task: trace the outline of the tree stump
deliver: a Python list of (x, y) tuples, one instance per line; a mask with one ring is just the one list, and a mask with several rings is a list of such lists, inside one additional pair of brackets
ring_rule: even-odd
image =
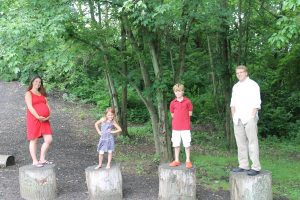
[(253, 176), (248, 176), (246, 172), (231, 172), (230, 175), (230, 182), (231, 190), (230, 192), (231, 200), (273, 200), (272, 196), (271, 173), (267, 171), (261, 171), (259, 175)]
[(20, 191), (21, 197), (27, 200), (52, 200), (56, 198), (57, 196), (57, 187), (56, 180), (55, 165), (51, 164), (53, 165), (46, 165), (42, 167), (36, 167), (31, 165), (27, 165), (20, 168), (19, 169), (19, 177)]
[(171, 167), (170, 168), (168, 164), (161, 164), (159, 167), (159, 199), (162, 200), (196, 200), (196, 175), (195, 177), (196, 172), (195, 168), (188, 169), (183, 165), (176, 167)]
[(120, 169), (120, 164), (118, 163), (112, 163), (111, 167), (110, 169), (106, 169), (104, 163), (101, 169), (93, 169), (97, 166), (91, 166), (85, 169), (86, 179), (88, 189), (89, 197), (90, 200), (120, 200), (123, 198), (122, 187), (122, 177)]
[(14, 156), (10, 155), (0, 155), (0, 167), (5, 167), (10, 166), (15, 164), (15, 160)]

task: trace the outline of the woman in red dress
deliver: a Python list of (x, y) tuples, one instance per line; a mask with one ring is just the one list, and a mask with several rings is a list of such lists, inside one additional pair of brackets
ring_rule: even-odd
[[(27, 122), (27, 138), (29, 141), (29, 150), (33, 163), (31, 164), (37, 167), (41, 167), (45, 164), (52, 164), (48, 161), (45, 158), (48, 151), (49, 147), (52, 142), (52, 131), (49, 120), (50, 116), (50, 108), (47, 101), (46, 97), (47, 95), (44, 87), (43, 86), (43, 82), (40, 76), (35, 76), (30, 82), (29, 86), (25, 95), (25, 100), (27, 108), (26, 120)], [(37, 159), (37, 144), (38, 138), (40, 138), (43, 137), (44, 141), (41, 147), (40, 160)]]

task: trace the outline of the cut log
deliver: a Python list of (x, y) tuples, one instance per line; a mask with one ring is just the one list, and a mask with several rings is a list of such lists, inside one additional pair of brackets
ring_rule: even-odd
[(10, 155), (0, 155), (0, 167), (5, 167), (10, 166), (15, 164), (15, 160), (14, 156)]
[(112, 163), (111, 167), (110, 169), (106, 169), (104, 164), (102, 168), (98, 169), (93, 169), (97, 166), (91, 166), (85, 169), (86, 179), (88, 189), (89, 197), (90, 200), (120, 200), (123, 198), (122, 187), (122, 177), (119, 163)]
[(186, 168), (185, 165), (183, 165), (176, 167), (171, 167), (170, 168), (168, 164), (161, 164), (159, 167), (159, 199), (162, 200), (196, 200), (196, 171), (194, 167), (190, 169)]
[(231, 200), (272, 200), (272, 186), (271, 181), (272, 183), (271, 173), (267, 171), (261, 171), (259, 175), (253, 176), (248, 176), (246, 172), (231, 172), (230, 175), (230, 182), (231, 190), (230, 192)]
[(19, 177), (20, 191), (21, 197), (27, 200), (52, 200), (56, 198), (57, 196), (57, 187), (56, 180), (55, 165), (51, 164), (53, 165), (46, 165), (42, 167), (36, 167), (31, 165), (27, 165), (20, 168), (19, 169)]

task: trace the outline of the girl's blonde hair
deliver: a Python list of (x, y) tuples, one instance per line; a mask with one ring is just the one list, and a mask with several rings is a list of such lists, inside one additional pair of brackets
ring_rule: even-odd
[(108, 112), (110, 112), (114, 114), (115, 114), (115, 109), (111, 107), (107, 108), (106, 108), (105, 112), (105, 116)]
[(114, 115), (113, 120), (114, 121), (117, 123), (118, 123), (118, 120), (115, 116), (115, 110), (113, 107), (109, 107), (105, 109), (105, 113), (103, 117), (104, 118), (106, 119), (107, 112), (108, 114), (109, 112), (113, 114)]

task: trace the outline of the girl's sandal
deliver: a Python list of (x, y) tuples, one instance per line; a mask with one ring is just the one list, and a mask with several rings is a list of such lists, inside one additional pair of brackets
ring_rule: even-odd
[(94, 169), (96, 170), (101, 168), (102, 167), (98, 165), (98, 167), (97, 165)]
[(37, 164), (32, 164), (32, 166), (39, 168), (44, 166), (44, 165), (40, 163), (35, 163)]
[(54, 163), (50, 161), (45, 160), (47, 161), (45, 161), (40, 163), (40, 164), (45, 165), (49, 165)]

